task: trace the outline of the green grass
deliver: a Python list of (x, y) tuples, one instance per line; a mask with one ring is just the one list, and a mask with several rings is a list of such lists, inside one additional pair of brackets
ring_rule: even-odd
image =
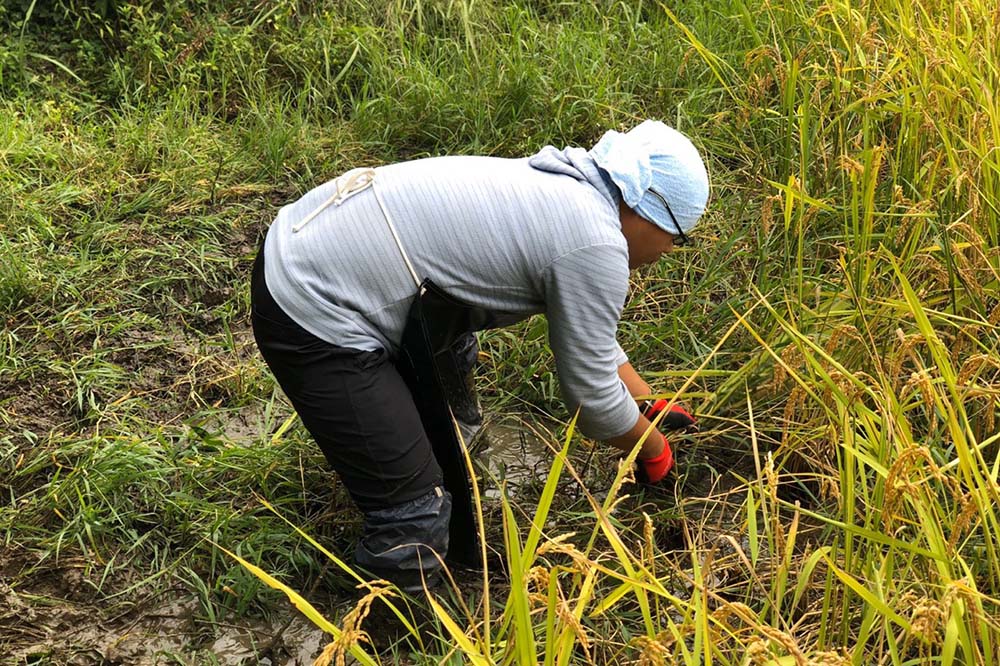
[[(277, 614), (288, 602), (225, 550), (308, 596), (320, 586), (344, 597), (355, 581), (310, 542), (346, 557), (360, 518), (271, 380), (249, 335), (247, 277), (257, 242), (279, 206), (350, 166), (447, 153), (524, 155), (547, 143), (589, 145), (606, 129), (657, 116), (690, 134), (707, 155), (714, 191), (696, 243), (636, 277), (619, 338), (659, 392), (680, 395), (702, 418), (703, 435), (683, 440), (677, 494), (644, 495), (620, 479), (608, 450), (574, 435), (561, 405), (542, 320), (485, 335), (482, 385), (489, 407), (504, 414), (538, 410), (567, 424), (550, 432), (554, 467), (548, 484), (482, 506), (491, 564), (487, 594), (466, 590), (425, 609), (439, 638), (421, 635), (422, 663), (993, 664), (1000, 661), (998, 515), (1000, 376), (1000, 126), (995, 8), (981, 0), (833, 2), (724, 0), (710, 3), (411, 0), (252, 3), (183, 1), (38, 4), (19, 0), (0, 10), (0, 366), (0, 578), (39, 610), (62, 598), (47, 585), (63, 571), (80, 570), (86, 598), (114, 615), (168, 593), (196, 596), (204, 634), (191, 637), (186, 656), (204, 662), (217, 629), (249, 615)], [(350, 622), (320, 607), (341, 636), (340, 649), (360, 654)], [(31, 644), (22, 624), (5, 629), (8, 653)], [(370, 659), (387, 663), (401, 657), (399, 644)], [(60, 663), (55, 649), (32, 663)], [(400, 604), (408, 619), (421, 604)]]

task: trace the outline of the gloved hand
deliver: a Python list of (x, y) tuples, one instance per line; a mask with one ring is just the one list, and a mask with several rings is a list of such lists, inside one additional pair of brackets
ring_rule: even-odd
[[(663, 439), (664, 448), (662, 453), (657, 457), (646, 459), (637, 459), (636, 477), (641, 483), (655, 484), (659, 482), (667, 475), (674, 465), (672, 450), (668, 441), (662, 434), (655, 432), (655, 435), (658, 435)], [(654, 435), (652, 432), (650, 436)]]
[[(658, 433), (663, 438), (664, 448), (662, 453), (658, 457), (647, 459), (637, 459), (637, 478), (644, 483), (655, 484), (661, 481), (670, 471), (675, 463), (671, 447), (666, 437)], [(693, 432), (699, 430), (695, 418), (681, 407), (675, 404), (663, 415), (658, 424), (661, 429), (672, 430), (682, 430), (686, 432)], [(643, 414), (648, 420), (653, 421), (666, 409), (668, 402), (665, 398), (654, 401), (647, 401), (640, 406)]]
[[(673, 404), (668, 411), (659, 422), (659, 428), (667, 430), (683, 430), (687, 432), (697, 432), (698, 428), (695, 418), (678, 404)], [(666, 408), (668, 401), (664, 399), (654, 401), (648, 400), (640, 406), (643, 414), (648, 420), (653, 421)]]

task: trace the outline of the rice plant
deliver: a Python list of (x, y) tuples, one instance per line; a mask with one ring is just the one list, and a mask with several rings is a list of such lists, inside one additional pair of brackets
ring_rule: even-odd
[[(319, 662), (353, 658), (363, 663), (995, 664), (1000, 661), (998, 519), (1000, 376), (1000, 139), (998, 9), (983, 0), (723, 1), (691, 4), (642, 0), (300, 2), (12, 2), (0, 8), (0, 151), (0, 479), (6, 501), (0, 505), (0, 652), (31, 663), (63, 663), (83, 649), (68, 637), (37, 646), (43, 616), (88, 622), (71, 604), (85, 599), (113, 629), (163, 595), (191, 595), (202, 630), (180, 651), (207, 662), (214, 634), (245, 617), (299, 608), (329, 636)], [(561, 407), (543, 319), (484, 335), (483, 393), (493, 411), (543, 415), (550, 459), (545, 478), (516, 490), (478, 468), (487, 571), (417, 599), (358, 577), (344, 562), (360, 520), (253, 350), (246, 321), (246, 275), (261, 234), (279, 205), (347, 167), (443, 153), (528, 154), (546, 143), (588, 145), (607, 127), (624, 128), (645, 117), (658, 117), (690, 134), (709, 158), (714, 193), (695, 245), (635, 277), (620, 339), (660, 395), (683, 400), (700, 416), (702, 434), (678, 440), (679, 475), (659, 492), (632, 485), (629, 462), (578, 435)], [(379, 641), (388, 621), (399, 640)]]

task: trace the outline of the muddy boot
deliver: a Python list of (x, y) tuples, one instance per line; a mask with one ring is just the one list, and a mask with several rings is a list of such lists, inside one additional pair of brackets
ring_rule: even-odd
[(449, 522), (451, 514), (451, 494), (440, 486), (429, 493), (408, 502), (366, 513), (363, 525), (363, 535), (356, 548), (355, 561), (360, 567), (374, 576), (394, 583), (404, 592), (414, 594), (421, 592), (425, 586), (431, 588), (439, 582), (442, 563), (447, 554), (449, 542)]

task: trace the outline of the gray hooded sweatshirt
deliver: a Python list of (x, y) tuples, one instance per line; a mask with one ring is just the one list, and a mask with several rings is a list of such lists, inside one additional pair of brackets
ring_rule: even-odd
[[(616, 372), (627, 358), (615, 338), (629, 283), (628, 249), (620, 227), (617, 189), (581, 147), (558, 150), (549, 145), (531, 158), (513, 159), (467, 156), (437, 157), (394, 164), (376, 168), (375, 184), (419, 278), (429, 278), (455, 298), (500, 314), (500, 321), (511, 322), (544, 312), (563, 397), (571, 414), (580, 409), (579, 427), (585, 435), (600, 440), (623, 434), (633, 426), (640, 412)], [(416, 286), (370, 187), (336, 206), (329, 206), (297, 231), (292, 228), (337, 191), (331, 180), (281, 209), (265, 240), (266, 283), (277, 303), (302, 327), (331, 344), (362, 350), (386, 349), (395, 356)]]

